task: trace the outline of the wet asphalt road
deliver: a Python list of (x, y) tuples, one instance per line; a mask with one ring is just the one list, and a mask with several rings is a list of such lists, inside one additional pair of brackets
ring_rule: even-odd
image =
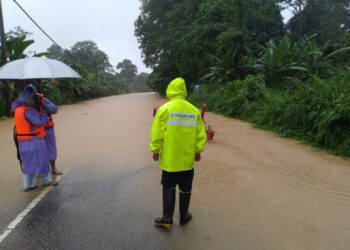
[[(64, 176), (59, 187), (53, 189), (31, 212), (8, 237), (2, 245), (0, 249), (176, 249), (171, 241), (171, 234), (159, 230), (151, 224), (158, 209), (149, 203), (149, 190), (144, 183), (138, 180), (143, 179), (152, 179), (157, 170), (148, 165), (137, 170), (127, 171), (119, 175), (100, 179), (91, 178), (90, 173), (83, 174), (71, 171)], [(186, 234), (186, 228), (179, 228), (177, 234)]]

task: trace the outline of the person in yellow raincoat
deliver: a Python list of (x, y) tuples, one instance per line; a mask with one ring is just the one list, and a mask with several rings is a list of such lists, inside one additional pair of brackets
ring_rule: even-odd
[(163, 186), (163, 217), (155, 219), (155, 225), (167, 228), (172, 227), (175, 203), (176, 187), (178, 184), (180, 191), (179, 199), (180, 221), (180, 225), (185, 225), (192, 219), (192, 215), (188, 212), (191, 195), (193, 177), (194, 175), (194, 160), (199, 161), (207, 139), (204, 124), (200, 114), (199, 110), (185, 99), (187, 95), (185, 80), (181, 78), (176, 78), (167, 86), (166, 95), (170, 100), (159, 108), (152, 123), (150, 150), (153, 154), (153, 158), (156, 162), (160, 157), (160, 167), (162, 170), (162, 178), (161, 183)]

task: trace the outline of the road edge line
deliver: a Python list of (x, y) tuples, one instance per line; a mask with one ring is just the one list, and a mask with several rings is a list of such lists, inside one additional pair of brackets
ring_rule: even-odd
[[(15, 228), (30, 211), (40, 202), (53, 187), (54, 186), (47, 186), (49, 187), (45, 187), (43, 191), (36, 197), (32, 200), (32, 201), (16, 218), (11, 222), (9, 224), (4, 230), (2, 234), (0, 236), (0, 245), (6, 238)], [(65, 169), (63, 172), (63, 174), (59, 176), (56, 176), (55, 180), (59, 182), (62, 177), (69, 171), (69, 169)]]

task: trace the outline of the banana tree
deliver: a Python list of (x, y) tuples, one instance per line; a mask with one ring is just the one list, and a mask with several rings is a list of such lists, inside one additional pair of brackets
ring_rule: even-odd
[(277, 45), (274, 41), (270, 41), (264, 49), (263, 55), (259, 58), (254, 66), (256, 70), (261, 72), (265, 75), (266, 83), (277, 87), (285, 78), (290, 77), (296, 78), (306, 83), (312, 75), (318, 75), (326, 77), (332, 75), (333, 65), (333, 57), (350, 50), (350, 47), (344, 47), (326, 54), (323, 48), (319, 47), (316, 42), (316, 35), (313, 35), (300, 42), (292, 42), (288, 37), (284, 37), (281, 42)]
[[(6, 42), (7, 54), (9, 61), (20, 59), (27, 57), (27, 56), (24, 52), (30, 45), (34, 43), (34, 40), (30, 39), (27, 39), (28, 32), (25, 32), (21, 29), (16, 28), (18, 29), (17, 30), (6, 33)], [(6, 115), (9, 116), (11, 115), (10, 106), (11, 106), (11, 102), (13, 98), (13, 89), (9, 83), (5, 81), (4, 84), (4, 94), (6, 101)], [(42, 53), (39, 54), (42, 55)]]
[(30, 45), (34, 43), (34, 40), (30, 39), (31, 40), (27, 40), (26, 37), (15, 37), (11, 35), (9, 35), (8, 34), (6, 43), (7, 45), (7, 50), (9, 61), (11, 61), (24, 58), (27, 57), (24, 53), (24, 52)]
[(295, 77), (302, 79), (309, 74), (314, 64), (319, 61), (322, 56), (322, 51), (309, 40), (302, 44), (293, 43), (286, 35), (278, 45), (272, 40), (268, 43), (266, 48), (263, 48), (264, 52), (260, 58), (259, 57), (254, 67), (259, 72), (261, 72), (265, 75), (266, 83), (276, 87), (284, 78), (289, 77)]
[(238, 46), (234, 50), (231, 49), (223, 56), (219, 58), (218, 56), (214, 55), (209, 55), (212, 60), (212, 65), (209, 69), (209, 73), (208, 73), (201, 78), (203, 80), (207, 80), (211, 83), (224, 84), (230, 81), (238, 79), (243, 79), (247, 73), (250, 69), (250, 62), (251, 58), (247, 54), (244, 50), (243, 52)]

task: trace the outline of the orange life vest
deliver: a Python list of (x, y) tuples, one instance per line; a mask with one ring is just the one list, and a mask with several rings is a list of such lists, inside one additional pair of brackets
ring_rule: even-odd
[(45, 128), (52, 128), (56, 125), (55, 124), (54, 122), (51, 114), (47, 115), (49, 119), (49, 120), (50, 121), (45, 124)]
[(26, 120), (25, 115), (25, 111), (31, 107), (23, 106), (21, 106), (16, 108), (15, 113), (15, 118), (16, 136), (19, 141), (31, 140), (33, 136), (37, 136), (37, 138), (43, 138), (46, 134), (44, 126), (40, 127), (33, 126)]

